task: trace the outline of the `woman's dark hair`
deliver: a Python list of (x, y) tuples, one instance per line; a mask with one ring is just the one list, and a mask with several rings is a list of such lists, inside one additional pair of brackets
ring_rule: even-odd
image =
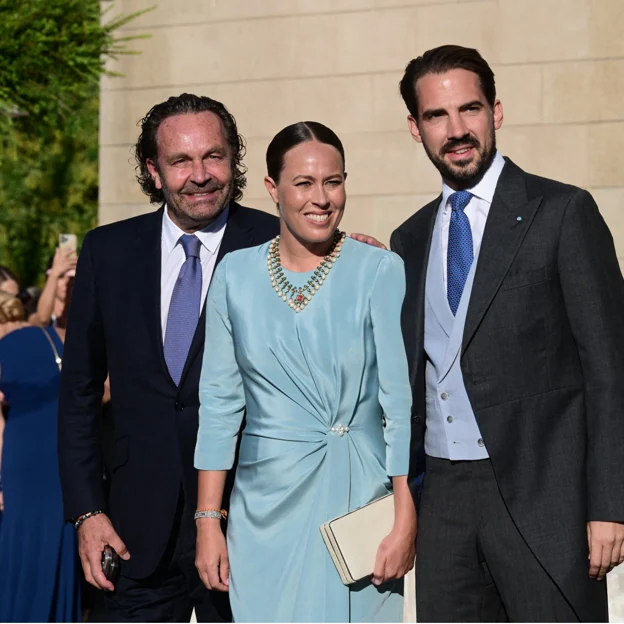
[(342, 143), (336, 134), (328, 127), (318, 122), (306, 121), (289, 125), (276, 134), (268, 146), (266, 154), (267, 174), (277, 183), (284, 165), (284, 158), (286, 153), (298, 145), (305, 142), (315, 140), (319, 142), (333, 146), (340, 153), (344, 167), (345, 155)]
[(403, 77), (400, 83), (400, 93), (411, 115), (418, 121), (418, 102), (416, 90), (416, 83), (422, 77), (428, 74), (442, 74), (455, 69), (463, 69), (474, 73), (478, 76), (484, 96), (492, 108), (496, 99), (496, 91), (494, 74), (490, 67), (477, 50), (456, 45), (445, 45), (430, 50), (409, 62), (407, 66)]
[(26, 313), (27, 318), (36, 312), (39, 299), (43, 290), (38, 287), (32, 286), (20, 291), (17, 298), (21, 301)]
[(245, 143), (243, 138), (238, 132), (235, 119), (222, 103), (205, 96), (183, 93), (153, 107), (139, 123), (141, 127), (141, 133), (135, 148), (135, 157), (137, 164), (137, 179), (144, 193), (149, 196), (152, 203), (161, 203), (165, 201), (163, 191), (157, 188), (147, 166), (148, 158), (157, 164), (158, 151), (157, 132), (162, 122), (169, 117), (187, 114), (195, 114), (205, 112), (210, 112), (216, 115), (221, 120), (226, 138), (232, 153), (231, 167), (233, 180), (233, 193), (232, 198), (237, 201), (243, 197), (242, 192), (246, 185), (246, 179), (245, 175), (247, 170), (242, 161), (245, 154)]
[(7, 281), (15, 281), (16, 283), (19, 281), (16, 275), (7, 267), (3, 265), (0, 265), (0, 284), (1, 284)]

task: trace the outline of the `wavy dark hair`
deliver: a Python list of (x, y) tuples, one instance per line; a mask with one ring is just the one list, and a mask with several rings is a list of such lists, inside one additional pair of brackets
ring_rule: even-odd
[(154, 106), (140, 122), (141, 132), (135, 147), (137, 178), (142, 190), (150, 199), (151, 203), (163, 203), (165, 199), (162, 190), (157, 188), (147, 166), (148, 158), (157, 164), (158, 153), (157, 132), (162, 122), (172, 116), (210, 112), (216, 115), (221, 120), (226, 138), (232, 153), (231, 167), (233, 182), (232, 200), (239, 201), (243, 195), (243, 190), (246, 186), (246, 175), (247, 169), (243, 163), (246, 151), (244, 138), (239, 134), (235, 119), (223, 104), (206, 96), (199, 96), (192, 94), (184, 93), (178, 96), (174, 96), (165, 101)]
[(343, 144), (334, 131), (319, 122), (311, 121), (305, 121), (289, 125), (276, 134), (268, 146), (266, 154), (267, 173), (277, 184), (284, 165), (284, 158), (287, 152), (302, 143), (313, 140), (333, 146), (340, 154), (344, 165), (345, 161), (345, 154)]
[(13, 271), (4, 265), (0, 265), (0, 284), (8, 281), (12, 281), (19, 282), (18, 278)]
[(404, 75), (400, 83), (400, 92), (408, 110), (415, 120), (418, 121), (418, 101), (416, 89), (416, 83), (422, 77), (428, 74), (442, 74), (455, 69), (463, 69), (474, 73), (478, 76), (483, 93), (489, 105), (493, 108), (496, 98), (496, 90), (494, 73), (487, 62), (476, 49), (453, 45), (444, 45), (427, 51), (422, 55), (410, 61), (406, 67)]

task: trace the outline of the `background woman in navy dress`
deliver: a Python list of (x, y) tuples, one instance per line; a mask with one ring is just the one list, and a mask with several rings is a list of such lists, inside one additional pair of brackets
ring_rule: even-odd
[(63, 622), (80, 621), (80, 582), (75, 531), (64, 519), (57, 456), (57, 410), (60, 364), (62, 358), (65, 314), (61, 316), (55, 328), (28, 327), (14, 331), (0, 340), (0, 389), (8, 406), (3, 439), (1, 472), (4, 503), (3, 519), (0, 532), (0, 622)]

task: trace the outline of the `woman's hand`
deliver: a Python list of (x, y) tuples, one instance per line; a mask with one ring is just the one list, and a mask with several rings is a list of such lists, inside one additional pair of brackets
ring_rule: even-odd
[(382, 542), (377, 551), (376, 561), (372, 579), (372, 584), (379, 585), (387, 581), (401, 578), (414, 567), (417, 530), (417, 516), (415, 506), (408, 485), (407, 476), (392, 476), (394, 495), (395, 520), (392, 531)]
[(60, 279), (67, 271), (75, 270), (77, 263), (77, 256), (74, 250), (62, 250), (57, 247), (54, 257), (52, 265), (49, 271), (49, 275), (56, 279)]
[(208, 589), (225, 592), (229, 591), (229, 564), (227, 547), (225, 537), (222, 530), (220, 520), (209, 518), (201, 518), (196, 521), (197, 527), (197, 543), (195, 564), (203, 583)]
[(372, 583), (378, 586), (388, 581), (401, 578), (414, 567), (416, 548), (416, 531), (410, 529), (406, 530), (400, 529), (395, 526), (388, 536), (382, 541), (378, 549), (374, 571), (372, 578)]
[(386, 246), (375, 238), (371, 236), (363, 234), (357, 233), (352, 233), (349, 237), (355, 240), (372, 246), (387, 250)]

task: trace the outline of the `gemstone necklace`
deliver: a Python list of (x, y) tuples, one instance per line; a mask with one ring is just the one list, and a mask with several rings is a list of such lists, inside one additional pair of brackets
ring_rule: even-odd
[(311, 300), (313, 296), (319, 289), (328, 275), (333, 265), (338, 259), (346, 234), (337, 230), (334, 235), (334, 239), (328, 252), (314, 272), (312, 276), (303, 287), (296, 287), (287, 280), (281, 265), (279, 249), (280, 235), (271, 241), (267, 258), (267, 264), (271, 285), (275, 290), (278, 296), (292, 308), (297, 313), (303, 310)]

